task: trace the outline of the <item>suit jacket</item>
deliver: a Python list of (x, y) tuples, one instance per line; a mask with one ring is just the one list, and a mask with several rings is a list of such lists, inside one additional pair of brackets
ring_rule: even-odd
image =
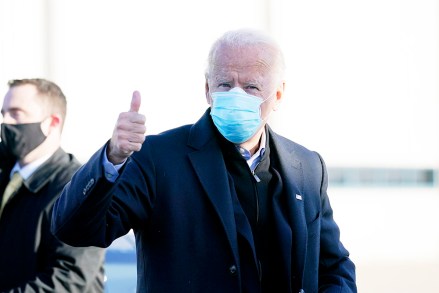
[[(76, 174), (56, 203), (51, 231), (70, 245), (94, 245), (106, 247), (116, 238), (133, 229), (136, 237), (138, 268), (138, 292), (201, 292), (236, 293), (241, 292), (240, 260), (239, 256), (236, 224), (226, 167), (209, 113), (207, 110), (204, 115), (196, 124), (184, 126), (157, 135), (147, 136), (141, 151), (135, 153), (128, 159), (115, 183), (110, 183), (105, 179), (102, 164), (103, 149), (99, 150)], [(354, 266), (339, 239), (339, 229), (334, 221), (327, 193), (327, 177), (325, 165), (319, 155), (274, 133), (268, 128), (270, 140), (280, 159), (280, 171), (285, 190), (290, 227), (284, 231), (286, 240), (280, 253), (288, 260), (287, 274), (291, 279), (293, 292), (356, 292)]]
[[(51, 209), (55, 200), (59, 195), (64, 186), (79, 167), (79, 162), (71, 155), (65, 153), (62, 149), (58, 149), (54, 154), (27, 179), (19, 190), (7, 203), (0, 218), (0, 292), (103, 292), (103, 284), (104, 280), (103, 267), (104, 249), (95, 247), (87, 248), (72, 247), (56, 239), (50, 232)], [(10, 172), (15, 162), (2, 150), (0, 154), (0, 199), (9, 180)]]

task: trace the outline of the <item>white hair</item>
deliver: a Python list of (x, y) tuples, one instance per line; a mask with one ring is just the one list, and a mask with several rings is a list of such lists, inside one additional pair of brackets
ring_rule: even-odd
[(235, 48), (241, 48), (254, 45), (259, 45), (262, 47), (270, 47), (273, 51), (273, 68), (276, 73), (278, 73), (281, 79), (284, 77), (285, 65), (284, 57), (282, 51), (276, 41), (268, 35), (260, 31), (252, 29), (240, 29), (238, 30), (228, 31), (213, 43), (208, 56), (206, 72), (205, 74), (208, 79), (216, 58), (217, 51), (223, 44)]

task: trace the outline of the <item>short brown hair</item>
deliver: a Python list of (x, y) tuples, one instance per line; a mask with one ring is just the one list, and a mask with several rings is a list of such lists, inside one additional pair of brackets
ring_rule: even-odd
[(67, 103), (66, 98), (64, 94), (59, 86), (53, 82), (45, 79), (37, 78), (30, 79), (16, 79), (8, 81), (9, 88), (29, 84), (34, 85), (42, 99), (47, 103), (47, 111), (51, 114), (58, 113), (62, 118), (62, 122), (61, 129), (62, 129), (66, 117), (66, 113)]

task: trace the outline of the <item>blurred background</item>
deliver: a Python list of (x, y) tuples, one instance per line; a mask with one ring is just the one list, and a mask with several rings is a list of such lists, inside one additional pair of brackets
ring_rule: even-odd
[[(68, 115), (65, 127), (63, 147), (84, 162), (109, 139), (119, 112), (129, 110), (132, 90), (139, 90), (142, 95), (141, 112), (147, 116), (148, 133), (153, 134), (182, 124), (193, 123), (201, 116), (207, 106), (204, 94), (204, 72), (208, 51), (213, 41), (227, 30), (245, 27), (261, 29), (269, 32), (277, 39), (283, 48), (287, 64), (287, 86), (283, 104), (270, 123), (277, 132), (321, 154), (328, 165), (330, 180), (329, 193), (343, 241), (356, 265), (359, 292), (370, 293), (439, 292), (439, 174), (439, 2), (435, 0), (371, 0), (367, 1), (335, 0), (331, 1), (265, 0), (107, 1), (101, 0), (0, 0), (0, 90), (6, 94), (8, 79), (39, 77), (48, 78), (59, 84), (68, 98)], [(120, 244), (121, 249), (132, 249), (133, 244), (128, 238), (128, 244)], [(125, 292), (117, 288), (117, 279), (108, 292)], [(131, 276), (136, 273), (131, 267), (121, 270)], [(122, 276), (119, 271), (109, 282)]]

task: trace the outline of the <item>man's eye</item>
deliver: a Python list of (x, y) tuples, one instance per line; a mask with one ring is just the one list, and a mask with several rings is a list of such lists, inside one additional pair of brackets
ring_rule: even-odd
[(226, 83), (222, 83), (217, 86), (219, 87), (226, 88), (230, 88), (231, 87), (230, 84)]
[(246, 89), (254, 91), (259, 91), (259, 88), (257, 86), (249, 85), (251, 86), (247, 86)]

